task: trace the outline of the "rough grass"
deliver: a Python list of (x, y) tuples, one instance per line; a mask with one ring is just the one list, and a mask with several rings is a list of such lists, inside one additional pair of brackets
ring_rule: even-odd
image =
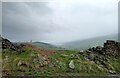
[(120, 63), (118, 59), (113, 57), (113, 58), (110, 59), (110, 62), (114, 69), (119, 75), (120, 71)]
[[(71, 51), (69, 52), (62, 52), (64, 53), (57, 52), (57, 53), (52, 55), (51, 58), (57, 61), (59, 63), (55, 63), (60, 66), (62, 67), (56, 69), (54, 70), (58, 70), (57, 69), (59, 70), (54, 72), (54, 73), (57, 72), (56, 74), (59, 74), (63, 76), (67, 74), (67, 75), (74, 76), (74, 75), (81, 76), (95, 76), (108, 75), (107, 70), (106, 72), (106, 68), (101, 68), (101, 69), (97, 67), (98, 65), (94, 63), (93, 64), (90, 62), (85, 60), (83, 56), (78, 53), (78, 52)], [(68, 66), (68, 65), (71, 60), (74, 60), (75, 65), (75, 69), (70, 69)]]
[[(84, 56), (86, 55), (86, 51), (83, 55), (79, 54), (79, 52), (70, 50), (68, 51), (64, 51), (62, 52), (58, 50), (55, 51), (57, 52), (53, 54), (48, 56), (49, 60), (51, 65), (54, 65), (50, 67), (51, 66), (47, 65), (43, 67), (38, 67), (40, 63), (34, 62), (33, 61), (33, 60), (38, 58), (37, 55), (40, 52), (35, 51), (31, 48), (26, 48), (26, 51), (20, 54), (15, 53), (17, 52), (12, 51), (9, 49), (4, 49), (3, 52), (3, 69), (5, 70), (9, 70), (9, 73), (11, 73), (11, 75), (29, 75), (46, 76), (103, 76), (110, 75), (107, 70), (104, 66), (100, 68), (99, 66), (98, 68), (98, 64), (94, 63), (91, 62), (84, 59)], [(114, 67), (115, 71), (120, 72), (120, 65), (117, 59), (113, 57), (110, 60), (111, 65)], [(69, 64), (71, 60), (74, 60), (75, 67), (74, 69), (70, 69), (69, 66)], [(27, 63), (29, 65), (25, 66), (19, 66), (17, 65), (19, 61), (22, 61)], [(6, 55), (9, 58), (7, 59), (6, 60)], [(42, 60), (42, 55), (41, 58)], [(32, 53), (32, 57), (31, 55)], [(22, 71), (19, 71), (20, 70)], [(24, 72), (25, 71), (27, 72)]]

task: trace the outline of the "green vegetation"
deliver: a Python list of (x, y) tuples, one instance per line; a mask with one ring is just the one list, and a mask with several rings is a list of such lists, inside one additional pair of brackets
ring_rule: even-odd
[[(90, 62), (85, 60), (84, 57), (77, 52), (71, 51), (72, 52), (67, 52), (61, 53), (59, 52), (51, 56), (51, 58), (56, 60), (57, 63), (56, 64), (60, 66), (62, 66), (57, 69), (60, 71), (56, 71), (58, 75), (59, 74), (63, 73), (63, 75), (68, 74), (66, 75), (73, 76), (71, 75), (75, 76), (73, 75), (82, 76), (97, 76), (108, 75), (109, 73), (108, 74), (105, 68), (103, 68), (99, 69), (97, 64), (93, 63)], [(75, 65), (75, 69), (70, 69), (68, 65), (71, 60), (74, 60)]]
[[(4, 72), (6, 72), (10, 74), (11, 75), (28, 75), (45, 76), (102, 76), (111, 75), (108, 70), (109, 69), (105, 68), (102, 64), (96, 64), (95, 62), (86, 60), (84, 57), (88, 53), (84, 52), (83, 55), (81, 54), (77, 51), (67, 50), (69, 51), (62, 51), (56, 50), (55, 49), (56, 53), (49, 55), (45, 57), (41, 55), (39, 51), (38, 52), (34, 50), (31, 48), (27, 48), (26, 47), (25, 52), (19, 54), (9, 49), (3, 49), (3, 66)], [(120, 66), (118, 60), (114, 57), (113, 56), (110, 60), (110, 65), (112, 65), (113, 69), (116, 73), (120, 73)], [(74, 62), (75, 68), (73, 69), (72, 70), (69, 66), (69, 64), (72, 59)]]
[(111, 59), (110, 57), (110, 62), (113, 67), (114, 70), (118, 73), (120, 73), (120, 60), (119, 60), (116, 58), (112, 57)]
[[(120, 52), (120, 43), (112, 40), (107, 40), (103, 47), (98, 46), (96, 47), (88, 48), (90, 49), (83, 51), (82, 49), (81, 51), (77, 50), (68, 50), (60, 48), (61, 49), (59, 49), (55, 47), (50, 44), (45, 43), (37, 42), (37, 45), (36, 46), (32, 44), (32, 42), (30, 43), (20, 43), (22, 44), (17, 43), (13, 43), (11, 42), (7, 39), (2, 38), (2, 55), (1, 54), (0, 57), (2, 56), (2, 65), (3, 71), (2, 70), (3, 76), (9, 75), (12, 76), (30, 75), (39, 76), (104, 76), (115, 75), (119, 75), (120, 73), (120, 58), (119, 60)], [(40, 47), (35, 47), (38, 46), (39, 46), (40, 44)]]
[(57, 47), (48, 43), (40, 42), (32, 42), (31, 44), (37, 47), (50, 49), (62, 49), (59, 47)]

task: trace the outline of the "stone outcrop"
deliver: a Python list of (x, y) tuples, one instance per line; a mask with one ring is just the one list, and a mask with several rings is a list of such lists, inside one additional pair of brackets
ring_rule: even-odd
[(21, 52), (23, 52), (24, 51), (23, 47), (26, 45), (23, 44), (13, 43), (7, 39), (1, 37), (0, 43), (2, 43), (2, 49), (10, 49), (14, 51)]
[(85, 51), (87, 52), (86, 58), (90, 60), (97, 62), (95, 63), (101, 62), (101, 63), (105, 62), (106, 63), (107, 62), (109, 58), (107, 57), (112, 56), (119, 57), (120, 55), (120, 43), (115, 41), (109, 40), (107, 40), (106, 43), (104, 43), (103, 47), (99, 46), (91, 48)]
[(120, 56), (120, 42), (118, 42), (111, 40), (107, 40), (106, 43), (104, 43), (103, 47), (99, 46), (91, 48), (86, 51), (90, 52), (89, 51), (93, 52), (97, 52), (103, 55), (109, 55), (116, 56)]
[(118, 42), (113, 41), (111, 40), (107, 40), (106, 44), (105, 42), (104, 45), (103, 51), (107, 54), (116, 56), (120, 55), (120, 43)]
[(85, 56), (85, 60), (93, 61), (97, 64), (102, 64), (105, 68), (109, 70), (110, 73), (115, 73), (111, 71), (115, 71), (114, 70), (110, 64), (109, 62), (110, 56), (112, 56), (116, 58), (120, 56), (120, 42), (118, 42), (111, 40), (107, 40), (106, 43), (104, 43), (103, 47), (99, 46), (91, 48), (85, 51), (87, 53), (83, 53), (83, 55), (86, 54)]

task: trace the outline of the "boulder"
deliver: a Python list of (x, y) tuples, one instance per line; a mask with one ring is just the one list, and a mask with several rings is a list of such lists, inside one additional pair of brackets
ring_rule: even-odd
[(74, 61), (72, 59), (69, 64), (69, 68), (74, 69), (75, 68)]
[(25, 45), (22, 44), (14, 43), (7, 39), (1, 37), (0, 43), (1, 41), (2, 43), (2, 49), (10, 49), (14, 51), (20, 52), (24, 52), (23, 46)]

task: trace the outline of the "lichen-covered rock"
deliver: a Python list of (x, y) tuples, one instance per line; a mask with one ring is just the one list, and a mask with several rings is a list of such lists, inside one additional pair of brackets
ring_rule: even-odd
[(74, 61), (72, 59), (69, 64), (69, 68), (74, 69), (75, 68)]

